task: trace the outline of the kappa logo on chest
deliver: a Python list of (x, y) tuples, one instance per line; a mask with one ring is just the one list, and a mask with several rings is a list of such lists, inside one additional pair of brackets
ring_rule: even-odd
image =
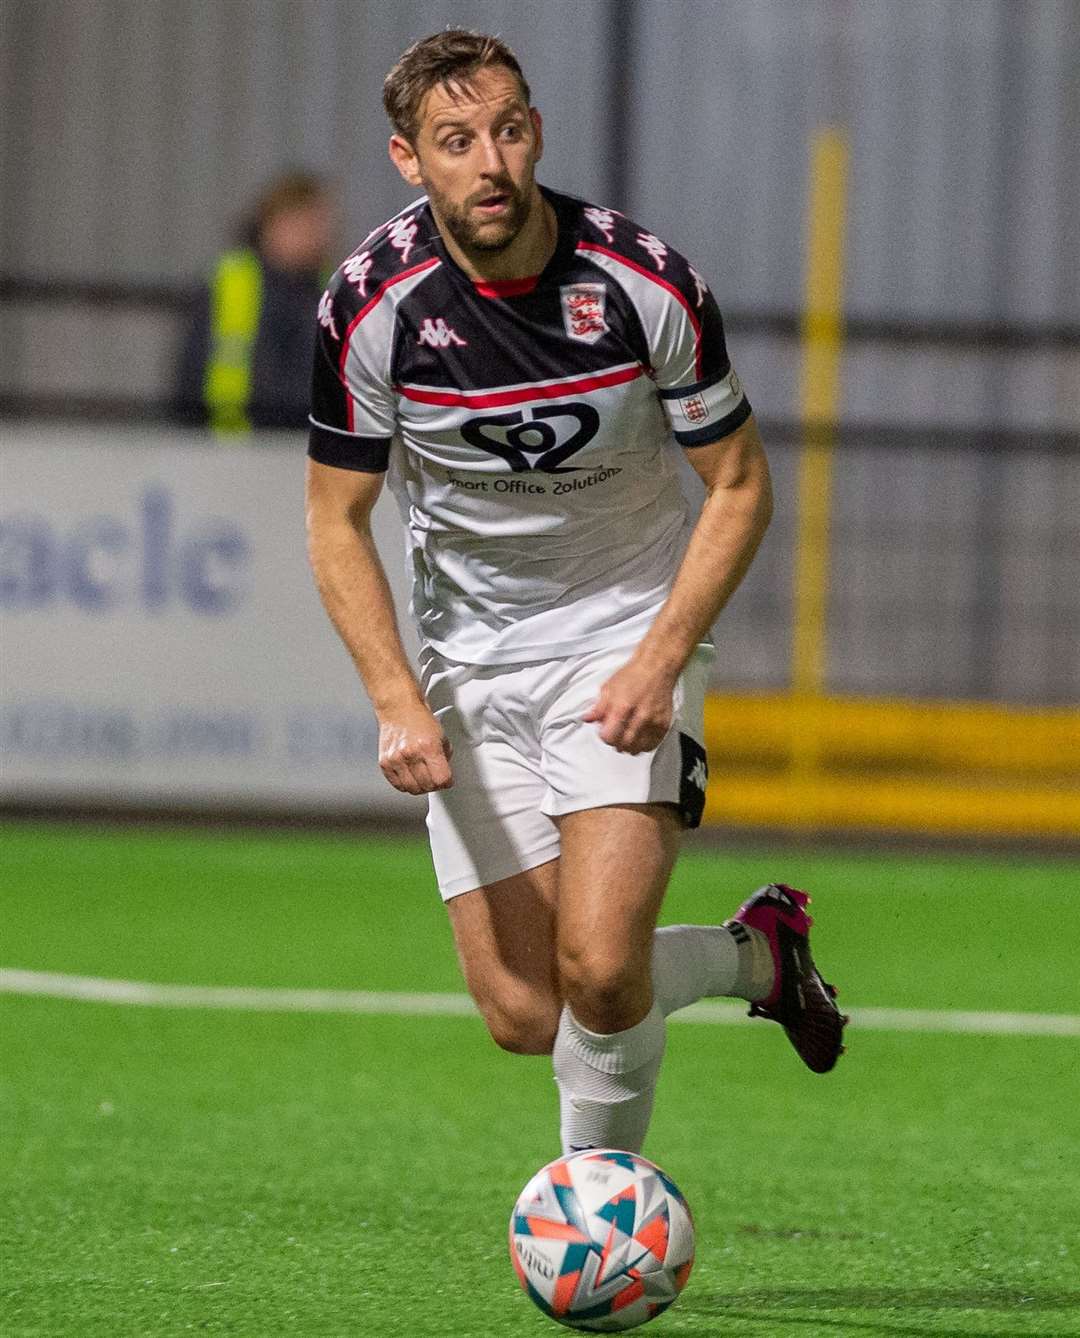
[(466, 347), (468, 341), (457, 334), (455, 330), (446, 323), (445, 318), (439, 317), (435, 319), (425, 318), (421, 325), (417, 342), (422, 345), (444, 349), (451, 346)]
[(573, 339), (588, 343), (596, 343), (609, 329), (606, 320), (606, 286), (601, 283), (578, 283), (560, 287), (561, 305), (566, 333)]

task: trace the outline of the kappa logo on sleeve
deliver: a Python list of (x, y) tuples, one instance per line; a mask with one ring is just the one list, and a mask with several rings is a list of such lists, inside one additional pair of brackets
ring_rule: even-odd
[(367, 297), (367, 281), (374, 262), (369, 251), (363, 251), (348, 258), (342, 266), (342, 272), (345, 280), (354, 286), (361, 297)]
[(415, 215), (410, 215), (404, 218), (394, 220), (388, 227), (387, 236), (391, 245), (401, 253), (401, 264), (407, 264), (412, 249), (418, 232), (418, 226), (415, 220)]
[(609, 330), (606, 321), (606, 286), (601, 283), (579, 283), (560, 287), (562, 309), (566, 333), (573, 339), (588, 343), (595, 343)]
[(668, 251), (666, 245), (654, 235), (646, 232), (640, 232), (637, 237), (637, 241), (647, 253), (651, 256), (659, 272), (665, 270)]
[(340, 337), (337, 331), (334, 318), (331, 294), (327, 291), (321, 296), (317, 314), (319, 325), (328, 330), (335, 341), (340, 341)]
[(688, 266), (688, 268), (696, 289), (696, 307), (701, 307), (708, 292), (708, 288), (706, 282), (693, 266)]
[(602, 234), (609, 245), (613, 244), (615, 223), (616, 216), (614, 211), (590, 206), (584, 210), (584, 215)]

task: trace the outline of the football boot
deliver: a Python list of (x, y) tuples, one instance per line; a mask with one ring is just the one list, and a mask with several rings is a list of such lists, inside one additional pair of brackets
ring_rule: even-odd
[(811, 900), (805, 892), (779, 883), (765, 886), (756, 891), (724, 925), (737, 935), (736, 925), (744, 925), (764, 933), (769, 943), (775, 967), (774, 987), (766, 997), (750, 1004), (749, 1015), (779, 1022), (802, 1061), (814, 1072), (823, 1073), (832, 1069), (843, 1052), (842, 1032), (849, 1019), (839, 1011), (835, 1001), (837, 990), (825, 982), (815, 966), (809, 946), (809, 930), (813, 919), (803, 910)]

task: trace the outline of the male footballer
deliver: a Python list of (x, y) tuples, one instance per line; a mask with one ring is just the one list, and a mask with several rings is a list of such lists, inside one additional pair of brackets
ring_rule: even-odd
[[(811, 958), (806, 894), (779, 883), (760, 889), (723, 925), (655, 927), (683, 829), (700, 823), (707, 775), (701, 716), (713, 653), (709, 630), (744, 575), (770, 520), (769, 470), (749, 403), (728, 360), (720, 312), (702, 276), (669, 245), (620, 214), (537, 185), (534, 172), (543, 152), (542, 122), (517, 59), (498, 38), (451, 29), (412, 45), (384, 81), (393, 164), (423, 197), (370, 234), (337, 271), (319, 309), (307, 485), (309, 554), (322, 599), (357, 667), (380, 724), (380, 768), (395, 789), (428, 797), (431, 851), (467, 985), (498, 1045), (516, 1053), (553, 1055), (564, 1152), (594, 1146), (640, 1151), (648, 1126), (670, 1013), (708, 995), (743, 997), (754, 1014), (780, 1022), (804, 1063), (822, 1073), (837, 1062), (845, 1022)], [(423, 643), (417, 675), (404, 652), (369, 519), (386, 477), (401, 507), (413, 569), (412, 611)], [(705, 503), (691, 528), (677, 473), (680, 450), (705, 484)]]

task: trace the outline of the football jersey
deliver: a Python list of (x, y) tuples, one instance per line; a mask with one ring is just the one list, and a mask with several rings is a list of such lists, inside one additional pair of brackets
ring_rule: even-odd
[(319, 308), (309, 455), (324, 466), (384, 472), (403, 512), (413, 583), (412, 610), (423, 640), (448, 659), (475, 664), (505, 664), (572, 655), (640, 642), (667, 596), (686, 545), (687, 515), (676, 451), (715, 441), (736, 429), (752, 412), (727, 357), (721, 314), (703, 279), (679, 253), (619, 213), (544, 189), (559, 221), (556, 250), (540, 275), (524, 280), (481, 282), (469, 278), (447, 252), (426, 201), (420, 200), (374, 231), (336, 272)]

